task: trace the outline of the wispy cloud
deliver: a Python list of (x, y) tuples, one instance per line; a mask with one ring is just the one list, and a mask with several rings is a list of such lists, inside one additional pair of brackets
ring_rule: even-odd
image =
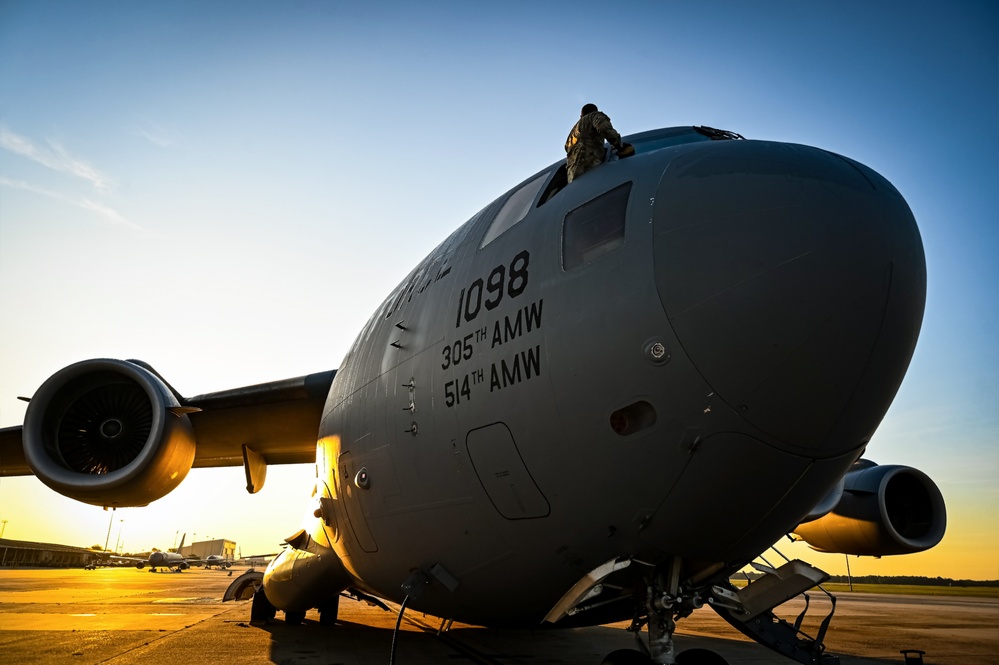
[(114, 209), (101, 203), (93, 201), (89, 199), (84, 199), (73, 202), (76, 206), (95, 212), (111, 222), (136, 229), (142, 228), (130, 222)]
[(28, 191), (46, 196), (52, 198), (63, 200), (68, 200), (65, 196), (28, 183), (22, 180), (14, 180), (4, 177), (0, 177), (0, 185), (16, 189)]
[(68, 174), (89, 181), (97, 188), (103, 190), (108, 189), (113, 183), (109, 177), (84, 160), (71, 154), (60, 144), (49, 139), (47, 146), (37, 146), (29, 139), (10, 131), (4, 126), (0, 125), (0, 148), (4, 149), (27, 158), (55, 171)]
[(160, 125), (150, 120), (142, 120), (143, 126), (137, 128), (134, 133), (159, 147), (173, 147), (177, 142), (173, 135)]
[(56, 200), (70, 204), (97, 214), (105, 220), (119, 226), (139, 231), (146, 232), (145, 228), (128, 220), (116, 210), (104, 204), (87, 199), (74, 199), (63, 194), (46, 189), (21, 180), (12, 180), (5, 177), (0, 177), (0, 186), (27, 191)]

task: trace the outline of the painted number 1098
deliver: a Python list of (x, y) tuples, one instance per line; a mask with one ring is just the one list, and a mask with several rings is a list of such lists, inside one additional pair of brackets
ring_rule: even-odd
[(491, 311), (500, 305), (504, 297), (515, 298), (524, 292), (528, 284), (530, 253), (524, 249), (514, 257), (509, 266), (499, 265), (493, 269), (485, 280), (479, 278), (473, 281), (468, 287), (461, 290), (456, 317), (456, 328), (461, 326), (462, 322), (470, 323), (478, 316), (484, 306), (487, 311)]

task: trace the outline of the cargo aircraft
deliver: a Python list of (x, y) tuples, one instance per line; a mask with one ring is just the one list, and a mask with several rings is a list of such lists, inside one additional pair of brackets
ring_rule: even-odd
[(940, 542), (947, 517), (937, 485), (919, 470), (862, 459), (906, 372), (921, 326), (926, 288), (925, 258), (917, 225), (904, 199), (883, 176), (849, 158), (804, 145), (757, 140), (705, 127), (675, 127), (628, 135), (636, 155), (620, 160), (609, 148), (606, 162), (567, 185), (563, 160), (543, 169), (483, 208), (425, 257), (373, 313), (337, 370), (187, 398), (143, 361), (88, 359), (55, 372), (31, 397), (23, 425), (0, 432), (0, 473), (33, 474), (65, 496), (99, 506), (144, 506), (174, 489), (192, 467), (244, 466), (249, 493), (260, 489), (270, 464), (314, 463), (316, 472), (309, 524), (267, 568), (250, 614), (259, 619), (281, 610), (292, 623), (318, 607), (321, 622), (335, 620), (340, 592), (380, 597), (443, 618), (487, 626), (583, 626), (631, 619), (633, 631), (648, 630), (639, 650), (615, 650), (604, 663), (716, 663), (719, 657), (699, 650), (677, 653), (671, 638), (677, 622), (707, 603), (744, 634), (800, 663), (834, 662), (821, 643), (773, 614), (774, 606), (825, 579), (822, 571), (791, 560), (741, 589), (728, 579), (777, 541), (790, 533), (822, 551), (878, 556), (922, 551)]
[(231, 568), (233, 561), (225, 557), (224, 553), (217, 554), (210, 555), (204, 560), (203, 564), (206, 569), (210, 569), (213, 565), (220, 570)]
[(148, 565), (150, 568), (149, 572), (157, 573), (157, 568), (162, 568), (176, 572), (181, 572), (189, 568), (191, 563), (180, 553), (183, 547), (186, 533), (182, 537), (179, 546), (173, 551), (152, 551), (147, 559), (114, 555), (110, 559), (114, 561), (131, 563), (141, 570)]

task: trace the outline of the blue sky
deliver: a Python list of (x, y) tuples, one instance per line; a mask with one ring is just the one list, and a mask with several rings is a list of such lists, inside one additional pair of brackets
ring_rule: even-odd
[[(0, 7), (0, 425), (20, 424), (26, 396), (63, 365), (89, 357), (141, 358), (157, 367), (180, 391), (195, 394), (334, 368), (371, 312), (407, 272), (454, 228), (508, 188), (563, 156), (562, 143), (583, 102), (596, 102), (625, 134), (664, 126), (705, 124), (756, 138), (810, 144), (857, 159), (885, 175), (904, 194), (920, 224), (930, 281), (923, 330), (908, 376), (867, 455), (878, 462), (916, 465), (940, 483), (950, 508), (950, 531), (935, 551), (902, 560), (866, 561), (870, 571), (999, 578), (999, 344), (999, 205), (999, 8), (992, 2), (768, 2), (474, 3), (265, 3), (4, 2)], [(183, 488), (142, 512), (120, 510), (129, 547), (163, 546), (177, 530), (227, 536), (261, 550), (294, 531), (307, 497), (308, 470), (273, 469), (263, 495), (244, 497), (238, 471), (194, 471)], [(0, 519), (8, 519), (6, 537), (101, 543), (109, 519), (102, 511), (54, 497), (34, 479), (0, 479)], [(54, 536), (38, 531), (37, 512), (68, 517)], [(186, 512), (184, 506), (208, 500), (226, 509)]]

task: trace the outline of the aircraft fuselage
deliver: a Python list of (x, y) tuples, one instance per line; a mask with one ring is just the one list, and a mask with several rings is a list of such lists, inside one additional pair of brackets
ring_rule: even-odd
[(548, 167), (484, 208), (425, 258), (371, 317), (338, 370), (323, 413), (317, 454), (321, 516), (311, 534), (314, 549), (333, 548), (329, 562), (357, 588), (400, 601), (411, 570), (425, 571), (430, 583), (410, 605), (431, 613), (477, 623), (539, 622), (564, 593), (589, 570), (617, 556), (629, 556), (657, 565), (679, 557), (687, 580), (705, 580), (740, 567), (786, 533), (834, 486), (863, 451), (903, 379), (918, 334), (925, 294), (925, 269), (920, 236), (904, 199), (885, 179), (858, 163), (816, 148), (764, 141), (714, 140), (690, 127), (627, 136), (637, 155), (609, 162), (560, 189), (560, 162)]

